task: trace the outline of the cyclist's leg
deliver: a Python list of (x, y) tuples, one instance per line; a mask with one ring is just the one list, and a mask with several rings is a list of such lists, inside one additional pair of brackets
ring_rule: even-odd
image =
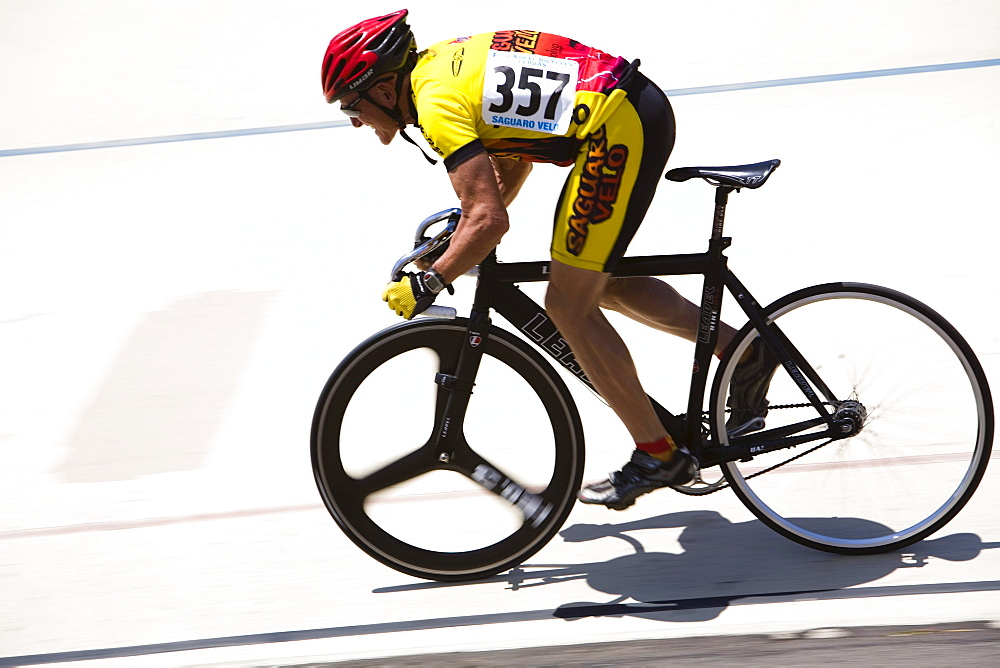
[(556, 213), (552, 247), (553, 264), (546, 307), (598, 391), (615, 409), (638, 444), (662, 439), (666, 434), (638, 380), (632, 360), (623, 342), (599, 308), (610, 280), (609, 271), (622, 256), (648, 208), (674, 142), (673, 112), (662, 90), (638, 73), (617, 110), (584, 142), (566, 182)]
[[(692, 342), (696, 341), (700, 319), (700, 308), (680, 294), (666, 282), (652, 277), (611, 278), (601, 302), (601, 307), (617, 312), (631, 319), (653, 328), (675, 335)], [(714, 351), (717, 356), (721, 357), (736, 332), (732, 327), (720, 322), (718, 339)]]
[(570, 266), (553, 260), (546, 302), (547, 311), (573, 349), (575, 357), (596, 389), (626, 426), (636, 443), (636, 448), (629, 463), (605, 481), (583, 488), (579, 497), (583, 502), (601, 504), (619, 510), (629, 507), (639, 495), (672, 484), (685, 484), (691, 480), (696, 470), (692, 457), (682, 446), (678, 447), (662, 425), (641, 385), (627, 347), (601, 311), (598, 303), (609, 276), (605, 273)]
[[(642, 77), (628, 94), (638, 112), (642, 129), (643, 151), (635, 190), (628, 201), (625, 222), (606, 263), (606, 268), (611, 269), (623, 255), (627, 246), (645, 215), (673, 146), (675, 137), (675, 122), (669, 102), (659, 88)], [(699, 307), (680, 295), (673, 287), (663, 281), (652, 277), (611, 278), (600, 306), (619, 313), (648, 326), (694, 341), (696, 337), (700, 316)], [(719, 339), (714, 353), (721, 355), (736, 332), (732, 327), (722, 323), (719, 329)], [(615, 127), (609, 127), (609, 137), (615, 131)], [(617, 120), (614, 115), (608, 125)]]
[(624, 342), (599, 308), (599, 302), (609, 277), (606, 273), (573, 267), (556, 261), (552, 263), (548, 290), (546, 296), (546, 309), (573, 350), (575, 358), (581, 365), (595, 388), (621, 419), (635, 441), (641, 443), (657, 441), (665, 436), (666, 432), (641, 385), (631, 356)]
[(600, 303), (608, 284), (609, 272), (621, 257), (646, 212), (673, 145), (674, 131), (672, 110), (661, 90), (640, 74), (629, 88), (627, 100), (586, 140), (568, 178), (556, 215), (552, 246), (553, 264), (546, 304), (553, 319), (596, 388), (624, 422), (638, 445), (631, 461), (606, 481), (581, 490), (581, 500), (620, 509), (630, 506), (638, 495), (671, 484), (683, 484), (693, 476), (695, 468), (687, 451), (679, 449), (663, 427), (642, 388), (627, 348), (600, 310)]

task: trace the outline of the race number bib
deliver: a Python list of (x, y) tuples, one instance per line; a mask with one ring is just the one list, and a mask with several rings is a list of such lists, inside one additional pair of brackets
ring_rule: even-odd
[(576, 61), (518, 52), (490, 50), (484, 78), (482, 117), (487, 124), (518, 128), (557, 135), (567, 134), (572, 118), (579, 68)]

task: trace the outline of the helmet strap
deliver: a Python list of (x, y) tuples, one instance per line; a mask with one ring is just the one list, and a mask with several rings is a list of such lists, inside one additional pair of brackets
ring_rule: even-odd
[[(406, 125), (402, 119), (402, 115), (400, 108), (403, 103), (403, 88), (404, 82), (409, 76), (409, 70), (397, 73), (396, 82), (396, 95), (397, 105), (394, 118), (399, 126), (399, 131), (404, 140), (409, 143), (418, 148), (425, 159), (430, 165), (437, 165), (437, 160), (433, 159), (410, 137), (405, 132)], [(417, 119), (417, 113), (411, 90), (410, 94), (406, 95), (405, 103), (409, 105), (410, 116), (415, 120)]]
[[(418, 148), (427, 162), (432, 165), (436, 165), (438, 161), (432, 158), (410, 137), (406, 134), (405, 130), (407, 126), (403, 119), (403, 115), (400, 109), (402, 103), (402, 99), (403, 78), (409, 74), (404, 72), (399, 74), (396, 78), (396, 98), (397, 102), (394, 108), (383, 106), (367, 95), (367, 92), (363, 91), (359, 93), (362, 96), (369, 102), (381, 110), (393, 120), (397, 124), (399, 132), (403, 139), (407, 142)], [(412, 118), (416, 118), (416, 110), (411, 96), (407, 96), (407, 102), (410, 106)]]
[(399, 133), (404, 140), (418, 148), (425, 159), (432, 165), (436, 165), (438, 161), (432, 158), (410, 137), (406, 134), (404, 125), (401, 125), (399, 129)]

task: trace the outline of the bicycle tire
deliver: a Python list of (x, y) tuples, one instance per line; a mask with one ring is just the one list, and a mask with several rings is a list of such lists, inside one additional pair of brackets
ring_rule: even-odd
[[(721, 465), (726, 478), (743, 504), (766, 525), (791, 540), (815, 549), (840, 554), (869, 554), (894, 551), (926, 538), (946, 525), (968, 502), (985, 473), (993, 443), (994, 409), (986, 376), (972, 349), (952, 325), (925, 304), (891, 289), (857, 283), (835, 283), (810, 287), (785, 296), (763, 310), (766, 322), (775, 323), (839, 399), (857, 399), (867, 410), (860, 433), (818, 448), (813, 443)], [(778, 369), (766, 395), (771, 407), (766, 417), (767, 429), (818, 416), (782, 366)], [(721, 443), (729, 443), (725, 427), (728, 387), (739, 358), (758, 334), (750, 323), (738, 332), (716, 375), (710, 401), (711, 421)]]
[[(431, 429), (416, 428), (417, 445), (403, 445), (401, 458), (369, 475), (352, 470), (351, 462), (374, 456), (383, 446), (365, 451), (364, 435), (351, 432), (350, 413), (370, 391), (365, 384), (378, 374), (388, 374), (411, 358), (430, 359), (427, 378), (392, 378), (409, 409), (414, 391), (428, 391), (435, 409), (419, 413), (440, 413), (444, 391), (434, 382), (436, 373), (452, 373), (467, 332), (467, 319), (444, 320), (417, 320), (385, 329), (361, 344), (335, 369), (319, 398), (313, 421), (311, 449), (314, 474), (323, 501), (339, 527), (365, 553), (395, 570), (421, 578), (444, 581), (476, 580), (508, 570), (530, 557), (554, 537), (572, 510), (583, 475), (584, 454), (583, 429), (574, 400), (554, 367), (524, 341), (495, 326), (483, 344), (485, 352), (469, 411), (491, 409), (487, 425), (463, 425), (463, 443), (471, 443), (465, 455), (456, 450), (455, 461), (443, 462), (433, 459), (433, 414), (430, 418)], [(490, 457), (506, 457), (510, 466), (524, 465), (523, 477), (507, 474), (547, 504), (548, 514), (531, 519), (495, 492), (484, 491), (487, 485), (474, 482), (470, 470), (488, 448)], [(365, 482), (395, 466), (408, 470), (394, 477), (406, 480), (405, 484), (368, 489)], [(525, 410), (533, 406), (539, 424), (526, 440)], [(507, 406), (517, 408), (517, 419), (509, 421), (494, 420), (494, 412)], [(489, 405), (489, 382), (484, 374), (504, 377), (492, 386), (501, 395)], [(390, 438), (404, 437), (410, 417), (405, 409), (399, 416), (400, 428)], [(434, 543), (438, 539), (462, 544), (439, 550)], [(408, 485), (430, 493), (420, 494), (405, 490)], [(382, 405), (393, 406), (389, 396), (381, 396)], [(551, 442), (551, 453), (537, 444)], [(455, 491), (444, 493), (445, 486), (458, 485)], [(544, 422), (550, 424), (551, 434), (545, 434)], [(471, 509), (478, 502), (481, 516)], [(417, 525), (430, 524), (426, 533)], [(397, 491), (400, 497), (386, 498)], [(514, 460), (515, 455), (531, 461)], [(482, 532), (484, 544), (477, 543)]]

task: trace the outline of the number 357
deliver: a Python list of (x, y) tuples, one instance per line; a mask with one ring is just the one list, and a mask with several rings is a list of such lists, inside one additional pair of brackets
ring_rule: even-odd
[(518, 89), (529, 93), (527, 104), (520, 104), (513, 112), (520, 116), (534, 116), (541, 108), (543, 95), (542, 86), (532, 79), (549, 80), (558, 82), (557, 86), (549, 95), (545, 107), (544, 118), (551, 120), (556, 118), (559, 99), (571, 77), (568, 73), (542, 70), (537, 68), (525, 67), (520, 69), (520, 77), (516, 75), (514, 68), (506, 65), (495, 66), (494, 72), (504, 76), (504, 81), (498, 84), (497, 91), (501, 97), (500, 103), (490, 103), (489, 110), (496, 113), (505, 113), (511, 109), (515, 101), (514, 87), (516, 80)]

